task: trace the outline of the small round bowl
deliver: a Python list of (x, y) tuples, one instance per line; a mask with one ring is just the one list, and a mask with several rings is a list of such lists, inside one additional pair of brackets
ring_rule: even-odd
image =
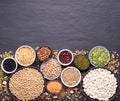
[[(60, 81), (56, 80), (51, 80), (53, 81), (49, 81), (45, 84), (47, 85), (45, 86), (48, 93), (53, 94), (59, 94), (63, 89), (63, 85)], [(62, 87), (60, 91), (58, 92), (50, 92), (47, 87), (47, 86), (50, 82), (54, 82), (55, 81), (60, 83)]]
[(79, 70), (84, 71), (88, 69), (90, 65), (90, 62), (88, 58), (84, 56), (81, 57), (83, 57), (87, 59), (88, 61), (88, 66), (84, 68), (78, 66), (75, 62), (75, 60), (77, 56), (81, 56), (82, 55), (76, 55), (74, 58), (74, 64)]
[(85, 97), (90, 101), (98, 101), (98, 99), (94, 99), (88, 96), (84, 90), (83, 85), (83, 80), (86, 75), (92, 70), (100, 68), (105, 69), (109, 71), (113, 74), (114, 74), (114, 75), (117, 80), (117, 86), (118, 84), (116, 91), (114, 95), (110, 98), (109, 99), (108, 101), (111, 101), (118, 95), (119, 91), (119, 83), (120, 83), (118, 79), (119, 79), (117, 75), (115, 75), (112, 71), (107, 68), (103, 67), (92, 67), (92, 68), (88, 70), (86, 74), (83, 78), (81, 84), (81, 86), (83, 90), (83, 92), (82, 92)]
[[(22, 45), (24, 46), (20, 46), (16, 51), (15, 54), (15, 58), (19, 65), (20, 64), (22, 66), (26, 66), (24, 67), (32, 65), (34, 62), (36, 58), (36, 53), (34, 49), (30, 46), (26, 45)], [(19, 50), (19, 49), (24, 48), (26, 47), (29, 48), (33, 51), (34, 57), (33, 61), (29, 64), (23, 64), (18, 61), (20, 60), (18, 60), (16, 55)], [(29, 58), (28, 57), (28, 59), (29, 59)]]
[[(64, 49), (60, 50), (57, 56), (58, 61), (61, 65), (66, 66), (70, 65), (73, 61), (74, 60), (74, 56), (71, 50), (67, 49)], [(68, 63), (62, 63), (59, 58), (59, 57), (62, 51), (63, 53), (64, 51), (68, 51), (72, 56), (71, 61)]]
[[(22, 67), (17, 70), (17, 71), (10, 75), (7, 81), (7, 88), (8, 92), (12, 98), (16, 101), (21, 101), (21, 100), (17, 98), (17, 97), (12, 94), (9, 88), (9, 83), (10, 79), (12, 76), (13, 75), (17, 72), (23, 69), (27, 68), (31, 68), (35, 69), (42, 74), (42, 77), (43, 75), (37, 67), (33, 66), (28, 66), (30, 67)], [(45, 90), (45, 85), (46, 83), (44, 77), (43, 76), (44, 83), (43, 91), (42, 92), (39, 96), (34, 99), (28, 101), (38, 101), (38, 100)]]
[[(16, 60), (15, 59), (11, 57), (8, 57), (4, 59), (1, 64), (1, 68), (5, 73), (9, 74), (14, 73), (17, 69), (18, 65)], [(14, 61), (16, 65), (15, 69), (12, 71), (6, 71), (3, 66), (3, 65), (5, 61), (5, 60), (9, 59), (10, 59)]]
[[(39, 47), (36, 52), (37, 59), (42, 62), (45, 61), (46, 61), (50, 58), (52, 57), (52, 49), (50, 47), (46, 46), (41, 46), (43, 47)], [(37, 53), (39, 50), (40, 49), (44, 47), (47, 47), (51, 52), (49, 56), (47, 56), (49, 57), (43, 60), (39, 59)]]
[[(97, 46), (93, 47), (90, 51), (88, 55), (90, 62), (94, 67), (103, 67), (108, 64), (108, 63), (110, 60), (110, 53), (108, 49), (107, 49), (103, 46)], [(106, 63), (102, 66), (98, 66), (93, 63), (92, 62), (90, 56), (90, 55), (93, 49), (94, 50), (96, 48), (101, 48), (105, 49), (108, 53), (109, 57)]]
[[(62, 69), (61, 64), (60, 67), (60, 72), (56, 77), (52, 78), (46, 77), (42, 71), (42, 67), (43, 69), (42, 65), (43, 65), (48, 61), (52, 59), (54, 61), (59, 62), (55, 59), (52, 58), (48, 60), (43, 62), (41, 65), (40, 70), (42, 73), (45, 79), (50, 80), (54, 80), (58, 78), (60, 76)], [(53, 71), (54, 71), (54, 70), (53, 69)]]
[[(60, 77), (63, 84), (67, 87), (75, 87), (76, 86), (81, 82), (82, 76), (79, 70), (76, 68), (72, 66), (68, 66), (70, 67), (66, 67), (66, 68), (62, 70), (61, 75)], [(66, 72), (67, 69), (71, 69), (70, 68), (74, 69), (79, 73), (80, 77), (78, 81), (75, 85), (71, 85), (71, 86), (65, 83), (63, 80), (62, 76), (65, 70)], [(68, 76), (68, 78), (69, 78), (69, 77)], [(73, 78), (74, 78), (74, 77), (73, 76)]]

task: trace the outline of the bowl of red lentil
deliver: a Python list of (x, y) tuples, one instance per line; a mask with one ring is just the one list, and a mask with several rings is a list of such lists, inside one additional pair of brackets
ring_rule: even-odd
[(57, 94), (61, 92), (63, 87), (62, 83), (58, 80), (50, 80), (52, 81), (48, 81), (46, 84), (46, 88), (47, 92), (53, 94)]
[(72, 51), (68, 49), (63, 49), (59, 51), (57, 58), (59, 63), (64, 66), (68, 66), (69, 65), (73, 62), (74, 58)]
[(42, 62), (47, 60), (52, 57), (52, 49), (50, 47), (46, 46), (43, 46), (39, 48), (38, 49), (36, 53), (37, 55), (37, 59), (41, 61)]

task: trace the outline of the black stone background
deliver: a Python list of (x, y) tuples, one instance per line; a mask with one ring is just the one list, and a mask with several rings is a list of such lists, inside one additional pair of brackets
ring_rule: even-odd
[[(120, 53), (120, 0), (0, 0), (0, 52), (5, 52), (3, 51), (11, 50), (15, 51), (18, 47), (24, 44), (27, 44), (33, 47), (38, 46), (48, 45), (49, 46), (53, 49), (57, 49), (59, 50), (65, 48), (72, 49), (70, 50), (82, 49), (89, 50), (93, 47), (97, 45), (102, 45), (109, 49), (110, 50), (114, 50)], [(113, 99), (113, 101), (119, 101), (120, 97)]]

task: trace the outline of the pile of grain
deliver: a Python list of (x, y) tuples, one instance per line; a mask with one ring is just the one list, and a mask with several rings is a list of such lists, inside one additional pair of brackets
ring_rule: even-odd
[(20, 70), (11, 76), (9, 83), (9, 88), (12, 94), (18, 98), (18, 99), (26, 101), (34, 99), (39, 96), (41, 96), (39, 95), (43, 92), (44, 84), (44, 80), (42, 75), (37, 69), (31, 68), (25, 68), (21, 70)]

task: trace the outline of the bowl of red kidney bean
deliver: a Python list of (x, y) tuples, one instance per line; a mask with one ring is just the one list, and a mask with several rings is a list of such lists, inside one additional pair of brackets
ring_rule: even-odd
[(72, 51), (68, 49), (63, 49), (61, 50), (60, 50), (57, 57), (58, 61), (61, 65), (66, 66), (70, 65), (73, 61), (74, 57)]

